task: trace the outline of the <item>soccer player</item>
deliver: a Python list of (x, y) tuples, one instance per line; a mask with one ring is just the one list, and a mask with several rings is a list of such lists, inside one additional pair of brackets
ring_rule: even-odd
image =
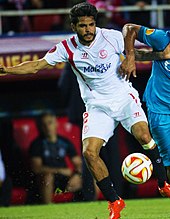
[(71, 26), (76, 35), (59, 43), (46, 54), (45, 57), (36, 61), (28, 61), (12, 67), (1, 66), (0, 72), (3, 74), (25, 74), (34, 73), (49, 66), (54, 66), (60, 62), (69, 62), (73, 70), (77, 77), (82, 97), (86, 106), (86, 111), (83, 116), (84, 122), (82, 133), (83, 147), (83, 154), (90, 170), (103, 194), (108, 201), (110, 214), (109, 219), (116, 219), (120, 218), (120, 212), (125, 207), (125, 203), (117, 194), (112, 183), (107, 169), (99, 154), (101, 147), (105, 145), (108, 140), (113, 134), (114, 130), (120, 122), (124, 128), (134, 135), (134, 136), (144, 148), (150, 152), (150, 158), (152, 161), (156, 175), (158, 179), (158, 185), (164, 193), (164, 195), (170, 197), (170, 186), (166, 183), (167, 179), (164, 167), (156, 145), (149, 132), (147, 121), (138, 96), (138, 92), (134, 89), (130, 83), (118, 75), (118, 69), (121, 63), (120, 59), (120, 55), (124, 50), (124, 40), (121, 32), (115, 30), (101, 29), (96, 27), (97, 11), (95, 7), (85, 2), (75, 5), (70, 12)]
[[(146, 102), (148, 113), (148, 118), (151, 132), (154, 139), (159, 148), (160, 154), (163, 160), (164, 165), (167, 169), (167, 174), (170, 181), (170, 143), (169, 139), (170, 129), (170, 55), (167, 55), (165, 60), (154, 61), (152, 67), (152, 71), (151, 76), (147, 84), (144, 94), (144, 101)], [(134, 24), (126, 24), (123, 29), (123, 33), (125, 41), (125, 45), (126, 55), (127, 59), (124, 60), (120, 68), (123, 75), (124, 76), (123, 72), (127, 72), (128, 78), (132, 72), (135, 76), (136, 72), (134, 58), (134, 42), (136, 38), (143, 43), (147, 44), (150, 47), (157, 52), (165, 50), (170, 51), (170, 31), (166, 31), (157, 29), (150, 29), (146, 27)]]

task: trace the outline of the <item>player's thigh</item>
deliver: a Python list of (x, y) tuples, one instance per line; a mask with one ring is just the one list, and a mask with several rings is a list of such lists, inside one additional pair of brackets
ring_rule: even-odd
[(150, 112), (148, 113), (148, 117), (150, 128), (151, 133), (153, 137), (153, 138), (158, 146), (160, 153), (161, 157), (162, 155), (163, 161), (165, 166), (170, 166), (170, 143), (169, 139), (170, 129), (170, 115), (164, 115)]
[(84, 147), (87, 147), (87, 145), (99, 145), (107, 142), (109, 139), (113, 134), (114, 130), (116, 127), (118, 123), (112, 118), (104, 112), (95, 108), (95, 109), (88, 111), (90, 112), (85, 112), (83, 115), (83, 121), (84, 119), (82, 133), (82, 138)]
[[(139, 104), (134, 101), (132, 101), (123, 109), (127, 112), (129, 112), (129, 116), (121, 121), (122, 126), (129, 132), (134, 135), (136, 139), (140, 141), (142, 137), (146, 141), (152, 140), (151, 139), (151, 138), (148, 126), (148, 122), (145, 114), (140, 104)], [(142, 143), (141, 141), (140, 143)], [(148, 140), (147, 139), (148, 137)]]

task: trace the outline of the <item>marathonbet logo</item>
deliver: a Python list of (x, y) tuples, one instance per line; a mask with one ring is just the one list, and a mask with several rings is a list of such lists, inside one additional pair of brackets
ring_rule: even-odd
[(82, 59), (88, 59), (88, 53), (87, 52), (83, 52), (81, 58)]

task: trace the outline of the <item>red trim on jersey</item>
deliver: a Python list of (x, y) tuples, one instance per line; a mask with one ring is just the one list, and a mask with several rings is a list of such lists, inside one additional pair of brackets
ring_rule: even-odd
[(73, 55), (74, 55), (72, 51), (70, 49), (68, 45), (66, 40), (63, 40), (62, 43), (66, 50), (68, 54), (69, 58), (68, 59), (73, 68), (77, 71), (87, 86), (90, 90), (92, 90), (86, 82), (86, 81), (83, 76), (82, 74), (77, 68), (73, 60)]
[(74, 47), (77, 48), (77, 44), (75, 40), (75, 37), (74, 36), (70, 39)]
[(133, 101), (134, 99), (137, 104), (137, 98), (135, 98), (135, 96), (131, 93), (128, 94), (132, 97)]

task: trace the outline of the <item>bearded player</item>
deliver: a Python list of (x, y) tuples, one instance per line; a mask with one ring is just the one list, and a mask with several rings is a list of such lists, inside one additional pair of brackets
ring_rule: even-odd
[(1, 66), (1, 74), (24, 74), (35, 73), (42, 69), (53, 66), (61, 62), (69, 62), (73, 70), (77, 77), (82, 97), (86, 106), (86, 111), (84, 114), (84, 123), (82, 132), (83, 148), (83, 154), (87, 164), (100, 189), (108, 202), (110, 214), (109, 219), (116, 219), (120, 218), (120, 212), (125, 207), (125, 203), (118, 195), (115, 190), (107, 169), (99, 154), (101, 147), (105, 145), (108, 140), (113, 134), (115, 129), (119, 123), (137, 139), (144, 149), (149, 151), (150, 155), (158, 181), (158, 187), (164, 192), (164, 196), (170, 197), (170, 186), (167, 182), (166, 173), (162, 161), (155, 143), (150, 134), (148, 128), (147, 120), (141, 106), (137, 91), (132, 86), (129, 82), (121, 78), (118, 74), (118, 69), (121, 63), (120, 56), (124, 49), (124, 43), (122, 33), (115, 30), (101, 29), (96, 27), (97, 11), (95, 7), (87, 3), (80, 3), (72, 8), (70, 12), (71, 26), (76, 35), (69, 39), (62, 41), (49, 51), (43, 58), (36, 61), (28, 61), (12, 67)]

